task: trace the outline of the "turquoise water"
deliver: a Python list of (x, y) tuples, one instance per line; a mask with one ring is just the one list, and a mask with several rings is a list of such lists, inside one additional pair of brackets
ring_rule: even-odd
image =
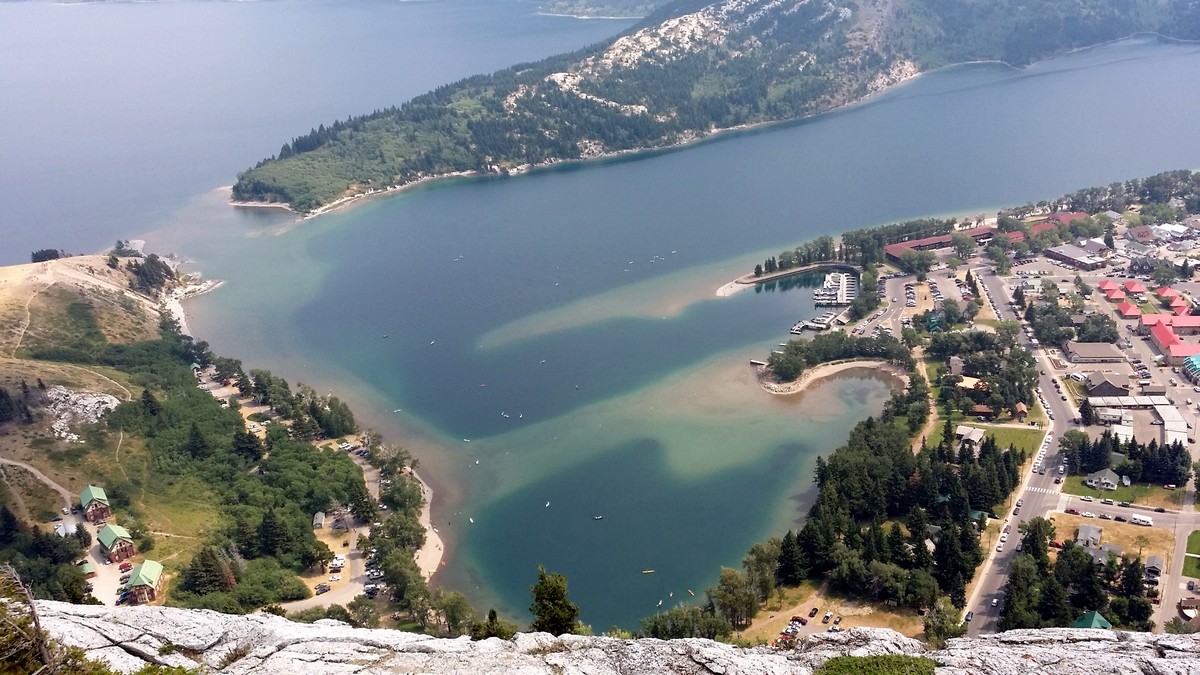
[[(538, 561), (567, 573), (585, 620), (598, 627), (634, 625), (638, 616), (714, 581), (719, 565), (736, 565), (749, 542), (780, 531), (800, 515), (814, 457), (836, 448), (854, 422), (879, 409), (888, 389), (876, 379), (837, 380), (800, 402), (778, 402), (757, 390), (745, 362), (764, 357), (795, 320), (813, 313), (806, 291), (712, 296), (717, 286), (783, 245), (850, 228), (933, 213), (982, 211), (990, 206), (1052, 197), (1071, 189), (1198, 163), (1200, 139), (1188, 132), (1200, 93), (1171, 84), (1200, 70), (1197, 47), (1134, 41), (1075, 55), (1020, 72), (989, 65), (935, 73), (859, 108), (806, 122), (639, 159), (540, 172), (515, 179), (456, 181), (365, 204), (210, 254), (190, 242), (179, 247), (197, 255), (205, 271), (232, 281), (228, 288), (192, 305), (198, 330), (215, 344), (299, 377), (351, 388), (370, 423), (387, 428), (417, 450), (439, 489), (434, 511), (449, 547), (449, 565), (438, 579), (522, 620)], [(1116, 88), (1143, 97), (1121, 103), (1102, 93)], [(252, 333), (229, 330), (253, 311)]]
[(587, 623), (624, 626), (715, 581), (719, 565), (737, 565), (748, 544), (798, 523), (816, 455), (832, 451), (857, 421), (879, 410), (890, 385), (866, 372), (837, 377), (797, 398), (772, 397), (759, 389), (745, 361), (766, 356), (794, 321), (814, 313), (805, 289), (714, 297), (715, 288), (781, 248), (820, 234), (923, 215), (978, 212), (1166, 169), (1200, 166), (1200, 138), (1194, 124), (1200, 89), (1186, 86), (1200, 71), (1198, 47), (1133, 40), (1016, 71), (976, 65), (936, 73), (849, 111), (642, 158), (542, 171), (515, 179), (461, 180), (423, 188), (298, 224), (277, 211), (228, 208), (217, 185), (315, 123), (397, 102), (445, 81), (589, 43), (629, 25), (536, 17), (530, 5), (466, 0), (458, 2), (129, 3), (65, 7), (34, 3), (0, 4), (0, 86), (17, 93), (0, 106), (0, 187), (9, 198), (10, 262), (41, 246), (91, 247), (144, 232), (153, 249), (180, 251), (227, 285), (189, 305), (194, 332), (221, 352), (348, 397), (363, 421), (412, 447), (436, 489), (435, 516), (447, 541), (448, 565), (437, 579), (523, 622), (537, 562), (566, 573)]

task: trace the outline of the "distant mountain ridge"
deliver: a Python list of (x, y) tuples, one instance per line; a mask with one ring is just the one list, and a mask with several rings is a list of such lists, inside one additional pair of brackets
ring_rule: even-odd
[(678, 0), (659, 9), (629, 31), (597, 46), (449, 84), (395, 107), (318, 128), (283, 145), (279, 153), (240, 175), (232, 193), (236, 201), (287, 203), (298, 212), (315, 212), (354, 196), (397, 188), (428, 178), (453, 174), (511, 174), (539, 165), (677, 145), (739, 126), (792, 119), (828, 111), (879, 91), (935, 67), (967, 61), (1000, 60), (1019, 66), (1068, 51), (1150, 30), (1182, 40), (1200, 38), (1200, 0), (729, 0)]

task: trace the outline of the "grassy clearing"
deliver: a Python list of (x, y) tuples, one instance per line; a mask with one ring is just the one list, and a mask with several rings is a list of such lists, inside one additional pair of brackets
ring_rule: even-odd
[(1188, 556), (1185, 556), (1182, 572), (1183, 576), (1190, 577), (1196, 579), (1200, 579), (1200, 558)]
[(783, 603), (778, 602), (773, 595), (755, 616), (750, 626), (741, 633), (744, 639), (752, 641), (769, 641), (777, 637), (793, 615), (801, 615), (806, 617), (819, 584), (807, 579), (795, 588), (784, 588)]
[(3, 501), (13, 507), (15, 512), (36, 522), (49, 523), (53, 517), (59, 514), (63, 505), (61, 496), (56, 492), (50, 490), (32, 474), (22, 468), (4, 464), (0, 469), (0, 484), (6, 488)]
[(1185, 491), (1181, 489), (1173, 490), (1166, 490), (1160, 486), (1141, 483), (1135, 483), (1129, 486), (1120, 486), (1114, 490), (1100, 490), (1084, 485), (1084, 476), (1069, 476), (1064, 480), (1063, 491), (1070, 494), (1091, 496), (1099, 499), (1106, 498), (1149, 506), (1177, 509), (1182, 503), (1183, 496)]
[[(915, 611), (888, 608), (850, 600), (838, 593), (828, 592), (823, 596), (814, 598), (818, 585), (807, 581), (795, 589), (786, 589), (784, 602), (781, 606), (771, 599), (748, 629), (739, 634), (740, 639), (749, 643), (764, 643), (776, 638), (794, 614), (806, 617), (813, 606), (819, 607), (820, 613), (830, 611), (843, 617), (841, 625), (846, 630), (852, 627), (881, 627), (890, 628), (910, 637), (920, 636), (924, 631), (923, 620)], [(816, 633), (827, 627), (820, 623), (820, 615), (810, 620), (808, 628)]]
[[(1095, 525), (1103, 528), (1102, 543), (1112, 543), (1123, 547), (1125, 553), (1129, 555), (1137, 555), (1140, 547), (1143, 561), (1151, 555), (1159, 555), (1170, 565), (1175, 544), (1173, 531), (1161, 528), (1141, 526), (1125, 523), (1089, 518), (1061, 513), (1053, 513), (1056, 541), (1074, 541), (1076, 532), (1081, 524)], [(1137, 541), (1139, 537), (1146, 537), (1145, 546), (1139, 547)]]
[(1200, 530), (1195, 530), (1189, 534), (1187, 541), (1186, 552), (1193, 554), (1200, 555)]
[(1011, 446), (1029, 453), (1034, 452), (1040, 445), (1045, 434), (1043, 429), (1032, 427), (1024, 428), (991, 426), (979, 423), (979, 427), (985, 429), (987, 435), (993, 438), (1002, 449), (1006, 449)]

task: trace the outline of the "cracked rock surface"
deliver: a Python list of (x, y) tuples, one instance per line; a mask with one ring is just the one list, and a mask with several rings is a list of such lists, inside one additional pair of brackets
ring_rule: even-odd
[(805, 638), (792, 650), (744, 649), (701, 639), (671, 640), (632, 640), (537, 633), (518, 635), (511, 640), (442, 639), (385, 629), (356, 629), (331, 619), (305, 625), (267, 614), (236, 616), (207, 611), (156, 607), (105, 607), (38, 601), (43, 626), (54, 637), (123, 672), (132, 672), (148, 663), (183, 666), (216, 673), (297, 675), (301, 673), (367, 674), (414, 673), (510, 673), (518, 675), (627, 675), (637, 673), (666, 673), (686, 675), (807, 675), (831, 657), (903, 654), (926, 656), (938, 663), (938, 675), (1083, 674), (1089, 675), (1134, 674), (1158, 675), (1200, 673), (1200, 637), (1071, 629), (1021, 630), (983, 637), (952, 640), (945, 650), (929, 651), (922, 643), (886, 629), (857, 628), (834, 634), (822, 633)]

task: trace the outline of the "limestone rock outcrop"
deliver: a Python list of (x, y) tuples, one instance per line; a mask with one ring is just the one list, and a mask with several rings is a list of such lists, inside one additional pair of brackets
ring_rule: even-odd
[(357, 629), (329, 619), (305, 625), (267, 614), (235, 616), (206, 611), (153, 607), (102, 607), (38, 601), (43, 625), (54, 638), (128, 673), (148, 663), (183, 666), (216, 673), (297, 675), (301, 673), (466, 673), (626, 675), (637, 673), (748, 675), (806, 675), (832, 657), (846, 655), (908, 654), (925, 656), (937, 662), (939, 675), (1040, 673), (1100, 675), (1138, 673), (1158, 675), (1200, 673), (1200, 637), (1067, 629), (1025, 630), (978, 638), (953, 640), (945, 650), (929, 651), (922, 643), (886, 629), (855, 628), (841, 633), (822, 633), (805, 638), (793, 649), (739, 648), (702, 639), (664, 640), (521, 634), (510, 640), (442, 639), (390, 630)]

